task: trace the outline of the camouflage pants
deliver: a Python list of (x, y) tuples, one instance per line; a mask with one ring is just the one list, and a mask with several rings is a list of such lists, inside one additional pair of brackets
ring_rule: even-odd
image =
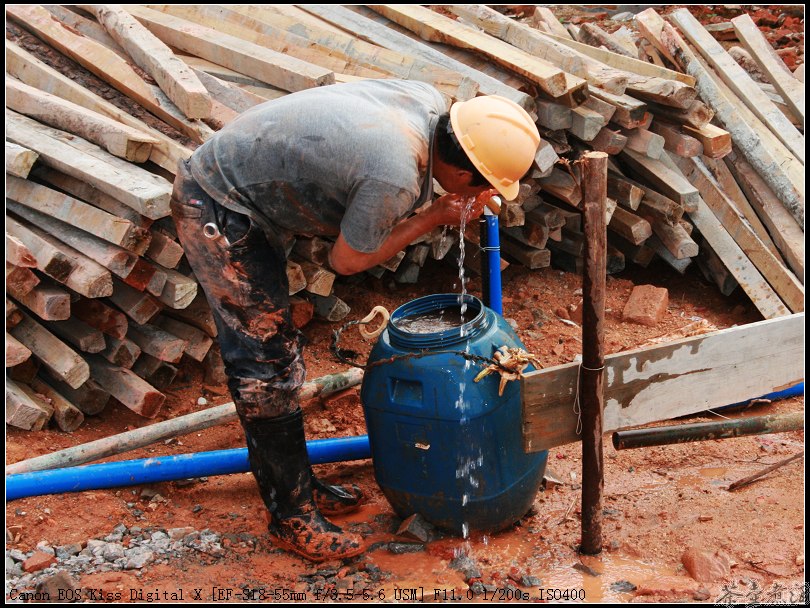
[[(208, 300), (215, 320), (230, 391), (241, 420), (274, 418), (298, 410), (298, 391), (306, 375), (302, 354), (303, 336), (293, 325), (290, 313), (285, 251), (278, 236), (246, 215), (226, 209), (202, 190), (181, 161), (174, 185), (171, 208), (178, 235), (190, 265)], [(210, 238), (203, 233), (206, 225), (210, 234), (215, 226), (219, 233)]]

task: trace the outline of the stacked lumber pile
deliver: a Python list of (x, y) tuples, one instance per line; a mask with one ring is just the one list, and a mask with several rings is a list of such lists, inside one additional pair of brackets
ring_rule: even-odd
[[(168, 211), (176, 163), (246, 109), (301, 89), (368, 78), (408, 78), (433, 83), (450, 102), (493, 93), (512, 99), (535, 117), (544, 140), (517, 199), (504, 205), (500, 216), (503, 263), (581, 271), (583, 247), (579, 155), (593, 149), (613, 155), (608, 184), (608, 272), (619, 272), (630, 262), (645, 266), (658, 257), (682, 274), (694, 259), (726, 295), (740, 285), (766, 319), (803, 310), (804, 243), (804, 89), (744, 16), (731, 22), (750, 59), (771, 84), (756, 83), (683, 8), (665, 20), (651, 9), (636, 16), (640, 39), (626, 30), (610, 34), (591, 24), (563, 27), (548, 8), (538, 7), (529, 20), (517, 21), (481, 5), (449, 6), (436, 11), (420, 6), (76, 6), (9, 5), (6, 48), (7, 292), (7, 423), (21, 428), (40, 429), (51, 417), (66, 431), (102, 410), (110, 396), (144, 416), (157, 415), (182, 357), (220, 368), (211, 313), (180, 248)], [(301, 327), (315, 315), (333, 322), (345, 318), (350, 308), (334, 294), (335, 275), (328, 267), (329, 239), (290, 238), (288, 274), (295, 322)], [(414, 284), (428, 259), (457, 261), (478, 272), (478, 228), (462, 230), (435, 230), (366, 275)]]

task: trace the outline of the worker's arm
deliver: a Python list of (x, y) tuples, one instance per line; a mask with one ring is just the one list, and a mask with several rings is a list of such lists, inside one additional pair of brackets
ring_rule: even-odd
[(459, 225), (465, 208), (472, 203), (470, 211), (466, 215), (467, 222), (477, 219), (483, 211), (484, 201), (489, 199), (494, 191), (489, 190), (474, 198), (451, 194), (447, 194), (439, 198), (429, 207), (422, 212), (412, 216), (401, 222), (394, 228), (378, 250), (370, 253), (360, 252), (350, 247), (341, 234), (337, 238), (336, 242), (330, 253), (329, 262), (332, 268), (339, 274), (348, 275), (361, 272), (388, 260), (419, 237), (441, 225)]

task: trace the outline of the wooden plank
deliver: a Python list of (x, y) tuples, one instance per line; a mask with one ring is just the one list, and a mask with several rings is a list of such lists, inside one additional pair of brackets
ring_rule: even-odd
[(124, 278), (129, 275), (139, 258), (133, 253), (97, 238), (91, 234), (10, 200), (7, 200), (7, 208), (49, 234), (53, 235), (61, 241), (89, 258), (97, 261), (101, 265), (117, 276)]
[(686, 9), (677, 9), (669, 17), (680, 29), (691, 43), (695, 45), (724, 81), (749, 108), (787, 147), (802, 164), (804, 164), (804, 138), (783, 114), (768, 98), (751, 78), (723, 48)]
[(138, 359), (133, 367), (133, 371), (139, 376), (143, 378), (155, 388), (159, 390), (163, 390), (168, 389), (175, 377), (178, 371), (176, 367), (170, 364), (145, 353), (143, 353)]
[(25, 206), (71, 225), (104, 240), (140, 255), (145, 252), (151, 238), (150, 233), (126, 220), (42, 185), (9, 175), (6, 182), (6, 196), (11, 199)]
[(112, 336), (119, 339), (123, 339), (126, 335), (128, 326), (128, 322), (126, 316), (122, 313), (98, 299), (91, 299), (80, 297), (77, 301), (73, 302), (71, 307), (72, 315), (108, 335)]
[(184, 350), (185, 354), (199, 362), (203, 362), (214, 341), (204, 332), (197, 328), (172, 318), (160, 316), (154, 322), (155, 325), (182, 340), (186, 343)]
[(681, 157), (688, 158), (699, 156), (703, 153), (703, 145), (698, 139), (682, 132), (680, 126), (655, 119), (650, 127), (650, 130), (664, 139), (664, 148), (669, 151)]
[(613, 106), (615, 110), (610, 120), (626, 128), (635, 128), (646, 123), (647, 104), (629, 95), (615, 95), (600, 89), (591, 89), (591, 97), (599, 99)]
[(655, 77), (665, 80), (672, 80), (680, 82), (688, 86), (695, 86), (695, 81), (694, 77), (674, 70), (666, 69), (644, 61), (623, 56), (604, 49), (600, 49), (572, 39), (555, 35), (543, 34), (577, 51), (613, 68), (637, 74), (641, 76)]
[(111, 365), (104, 359), (97, 355), (88, 358), (93, 378), (102, 388), (124, 405), (136, 413), (149, 418), (154, 418), (159, 412), (165, 400), (165, 396), (144, 380), (128, 369)]
[(594, 24), (590, 23), (583, 23), (580, 29), (580, 40), (584, 43), (596, 48), (603, 47), (612, 53), (620, 55), (625, 57), (637, 59), (637, 54), (632, 53), (613, 39), (612, 36)]
[(608, 122), (602, 114), (582, 106), (572, 109), (572, 125), (568, 130), (579, 139), (586, 142), (593, 140), (599, 133), (602, 128), (606, 126)]
[(6, 367), (13, 367), (22, 363), (28, 359), (32, 353), (28, 348), (11, 335), (6, 332), (6, 341), (5, 364)]
[(146, 257), (156, 262), (161, 266), (172, 269), (177, 267), (184, 253), (182, 246), (173, 239), (158, 229), (154, 229), (150, 232), (151, 238), (148, 249), (143, 253)]
[[(424, 43), (415, 40), (393, 29), (341, 6), (329, 5), (302, 5), (304, 10), (323, 19), (319, 24), (323, 28), (325, 22), (333, 23), (362, 40), (396, 52), (404, 56), (414, 57), (459, 73), (478, 83), (480, 94), (497, 94), (512, 100), (529, 112), (535, 104), (529, 95), (455, 59)], [(292, 7), (275, 8), (286, 12)]]
[(507, 258), (511, 258), (530, 269), (544, 268), (550, 266), (551, 262), (551, 252), (547, 249), (540, 249), (528, 246), (519, 240), (514, 238), (509, 233), (502, 233), (500, 242), (501, 250)]
[(124, 59), (128, 59), (126, 51), (115, 41), (99, 23), (72, 10), (64, 6), (58, 5), (43, 5), (43, 7), (57, 19), (72, 29), (83, 35), (100, 43), (115, 52)]
[(6, 40), (6, 66), (7, 72), (22, 81), (41, 90), (46, 91), (86, 108), (107, 116), (150, 135), (161, 143), (152, 146), (150, 159), (171, 173), (175, 172), (179, 160), (188, 158), (192, 151), (158, 130), (154, 129), (50, 67), (13, 43)]
[(126, 51), (136, 64), (150, 74), (175, 105), (190, 119), (203, 119), (212, 117), (212, 103), (208, 92), (190, 68), (185, 64), (164, 44), (121, 7), (110, 5), (80, 5), (86, 10), (92, 13), (115, 41)]
[(714, 117), (714, 111), (701, 100), (695, 100), (687, 108), (671, 108), (651, 102), (648, 103), (648, 110), (655, 116), (662, 117), (671, 122), (690, 126), (699, 129), (706, 127)]
[(46, 327), (55, 335), (76, 348), (81, 351), (89, 353), (97, 353), (102, 351), (105, 347), (104, 337), (100, 331), (83, 322), (76, 318), (72, 317), (62, 321), (53, 321), (46, 323)]
[[(609, 431), (694, 414), (794, 386), (804, 379), (804, 315), (798, 314), (783, 318), (749, 324), (651, 347), (642, 348), (606, 356), (604, 430)], [(524, 451), (535, 452), (578, 441), (578, 419), (574, 407), (577, 389), (579, 364), (573, 363), (528, 373), (521, 382)]]
[(127, 5), (126, 10), (130, 13), (166, 44), (181, 51), (195, 55), (253, 77), (260, 81), (292, 92), (335, 83), (333, 72), (300, 60), (197, 24), (136, 5)]
[(631, 210), (637, 210), (645, 192), (640, 188), (629, 181), (614, 174), (609, 174), (607, 180), (607, 195), (611, 198), (617, 201), (617, 203)]
[(7, 292), (18, 299), (23, 297), (34, 289), (39, 282), (39, 278), (28, 268), (22, 268), (6, 263), (6, 286)]
[(562, 105), (546, 100), (538, 98), (536, 101), (537, 122), (544, 127), (551, 130), (559, 130), (571, 128), (572, 123), (572, 109)]
[(707, 167), (698, 159), (684, 159), (680, 165), (689, 179), (702, 193), (702, 198), (722, 224), (792, 312), (804, 312), (804, 290), (797, 278), (768, 250), (749, 225), (740, 215), (732, 203), (727, 197)]
[(110, 395), (93, 380), (89, 379), (79, 387), (75, 389), (57, 379), (51, 372), (47, 371), (43, 376), (44, 380), (79, 409), (84, 415), (97, 415), (103, 411), (109, 399)]
[(732, 152), (724, 161), (733, 174), (757, 214), (767, 228), (774, 242), (797, 277), (803, 280), (805, 265), (805, 255), (804, 232), (802, 228), (769, 187), (765, 181), (738, 152)]
[(36, 397), (32, 390), (23, 384), (18, 384), (7, 377), (6, 382), (6, 424), (25, 430), (37, 431), (42, 429), (51, 418), (52, 410), (47, 403)]
[(6, 110), (7, 137), (38, 152), (42, 162), (77, 179), (84, 180), (142, 214), (153, 219), (170, 215), (169, 204), (172, 187), (167, 180), (112, 155), (85, 140), (39, 124), (32, 120)]
[(6, 233), (5, 237), (6, 249), (6, 262), (19, 267), (32, 268), (37, 267), (37, 260), (31, 252), (18, 238)]
[(532, 21), (535, 26), (541, 23), (546, 25), (549, 33), (562, 38), (572, 39), (567, 29), (562, 25), (558, 19), (550, 9), (544, 6), (536, 6), (532, 17)]
[(578, 207), (581, 201), (582, 195), (579, 184), (575, 178), (567, 172), (555, 167), (550, 176), (546, 178), (541, 178), (537, 180), (543, 190), (574, 207)]
[(65, 250), (56, 239), (36, 228), (20, 222), (12, 217), (6, 216), (6, 230), (14, 237), (20, 240), (34, 257), (36, 262), (35, 266), (49, 276), (64, 283), (78, 266), (78, 260)]
[(163, 313), (201, 330), (211, 337), (217, 337), (217, 329), (212, 312), (203, 290), (199, 290), (191, 304), (183, 309), (165, 309)]
[(651, 159), (659, 159), (663, 153), (665, 141), (663, 137), (657, 134), (642, 128), (634, 129), (622, 129), (621, 132), (628, 140), (624, 149), (631, 150)]
[(694, 137), (702, 144), (703, 154), (711, 158), (720, 158), (724, 157), (730, 153), (732, 149), (732, 139), (729, 132), (714, 125), (709, 124), (699, 129), (689, 125), (682, 125), (682, 128), (685, 132)]
[(165, 285), (158, 298), (165, 305), (175, 309), (181, 309), (187, 307), (194, 299), (198, 290), (198, 284), (196, 280), (181, 273), (176, 270), (163, 267), (158, 268), (167, 274)]
[(74, 405), (43, 380), (39, 378), (34, 378), (31, 383), (31, 389), (45, 399), (53, 409), (53, 414), (52, 418), (63, 432), (71, 432), (80, 427), (84, 420), (84, 414)]
[(27, 178), (32, 167), (38, 157), (37, 153), (24, 147), (8, 141), (5, 142), (6, 151), (5, 161), (6, 165), (6, 173), (22, 178)]
[[(212, 74), (193, 67), (192, 69), (211, 96), (219, 102), (238, 113), (244, 112), (248, 109), (266, 101), (266, 99), (243, 89)], [(210, 65), (216, 65), (209, 62), (205, 62)], [(281, 95), (287, 92), (279, 91)], [(198, 58), (201, 62), (205, 61)], [(228, 68), (220, 68), (225, 70)]]
[(22, 313), (14, 302), (6, 298), (6, 329), (16, 326), (22, 319)]
[(67, 320), (71, 314), (71, 307), (70, 294), (49, 281), (42, 280), (32, 290), (23, 296), (17, 298), (27, 309), (34, 313), (41, 319), (48, 321)]
[(452, 44), (460, 48), (471, 49), (486, 55), (499, 64), (527, 78), (537, 85), (551, 97), (559, 97), (575, 89), (581, 89), (587, 86), (585, 80), (575, 79), (569, 86), (564, 72), (550, 64), (515, 48), (509, 44), (493, 38), (428, 9), (414, 5), (373, 5), (372, 9), (399, 24), (418, 34), (422, 38), (429, 41)]
[(76, 353), (41, 325), (23, 312), (23, 320), (9, 331), (15, 338), (27, 346), (36, 357), (50, 370), (72, 387), (76, 388), (86, 381), (89, 376), (89, 370), (86, 362)]
[(61, 130), (76, 134), (100, 146), (112, 154), (132, 162), (142, 163), (149, 159), (153, 145), (160, 143), (158, 139), (137, 129), (118, 122), (113, 119), (11, 78), (6, 77), (6, 105), (19, 113)]
[(179, 362), (187, 345), (186, 341), (154, 325), (148, 323), (140, 325), (131, 324), (128, 329), (127, 337), (140, 347), (142, 351), (163, 361), (174, 363)]
[(717, 118), (724, 128), (730, 132), (733, 139), (748, 160), (765, 180), (779, 198), (793, 213), (800, 225), (804, 225), (804, 169), (769, 131), (752, 126), (757, 119), (733, 94), (721, 81), (712, 75), (707, 65), (687, 47), (686, 43), (675, 30), (661, 19), (651, 8), (637, 15), (636, 19), (639, 26), (654, 45), (667, 50), (667, 56), (685, 70), (697, 78), (697, 87), (701, 97), (711, 104)]
[(608, 127), (603, 127), (596, 136), (587, 144), (594, 150), (604, 152), (611, 155), (617, 155), (626, 147), (628, 138), (617, 131), (612, 130)]
[(155, 93), (160, 89), (154, 89), (149, 85), (132, 69), (128, 63), (114, 52), (96, 41), (76, 33), (66, 27), (41, 6), (31, 5), (10, 5), (5, 9), (8, 15), (38, 37), (81, 65), (101, 79), (136, 101), (158, 117), (199, 143), (205, 140), (205, 133), (208, 129), (203, 123), (186, 119), (179, 113), (168, 98), (161, 99)]
[(315, 263), (300, 259), (295, 261), (299, 264), (303, 272), (307, 282), (306, 291), (325, 297), (331, 294), (335, 278), (335, 274)]
[(649, 158), (631, 150), (626, 149), (618, 156), (622, 163), (634, 174), (640, 179), (650, 184), (653, 188), (686, 207), (691, 207), (696, 204), (699, 193), (684, 177), (677, 172), (670, 169), (662, 160)]
[(139, 346), (132, 341), (126, 338), (120, 339), (110, 336), (105, 336), (106, 348), (99, 354), (113, 365), (129, 369), (131, 369), (142, 352)]
[(674, 224), (663, 222), (651, 216), (646, 215), (644, 209), (638, 209), (639, 215), (649, 221), (654, 234), (672, 255), (676, 260), (684, 260), (698, 255), (699, 251), (699, 247), (691, 238), (689, 234), (682, 225), (678, 223)]

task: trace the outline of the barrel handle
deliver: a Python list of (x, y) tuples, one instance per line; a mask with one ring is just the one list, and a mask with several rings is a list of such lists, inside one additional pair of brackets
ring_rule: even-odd
[[(358, 328), (361, 335), (365, 340), (371, 340), (376, 338), (380, 335), (387, 325), (391, 315), (385, 307), (379, 305), (374, 307), (368, 315), (359, 321), (359, 326)], [(371, 332), (367, 331), (365, 325), (371, 322), (378, 314), (382, 316), (383, 320), (381, 325), (375, 330)]]

